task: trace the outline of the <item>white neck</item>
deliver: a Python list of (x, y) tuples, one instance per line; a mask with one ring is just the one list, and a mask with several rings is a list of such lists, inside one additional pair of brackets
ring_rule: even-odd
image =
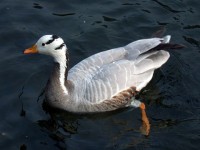
[(65, 64), (67, 63), (66, 60), (67, 62), (66, 55), (62, 55), (64, 54), (60, 55), (57, 57), (53, 57), (56, 59), (54, 61), (59, 63), (59, 79), (62, 90), (63, 88), (64, 94), (68, 95), (68, 91), (65, 85), (65, 74), (68, 66)]
[(65, 85), (65, 74), (67, 67), (66, 69), (66, 64), (64, 67), (61, 63), (60, 66), (60, 75), (59, 80), (62, 88), (64, 92), (64, 93), (68, 95), (68, 91)]

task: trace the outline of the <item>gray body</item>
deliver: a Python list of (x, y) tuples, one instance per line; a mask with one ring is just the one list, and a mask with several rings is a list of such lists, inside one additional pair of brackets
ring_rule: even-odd
[[(144, 39), (133, 42), (125, 46), (101, 52), (91, 56), (85, 59), (76, 65), (68, 71), (68, 65), (64, 64), (57, 58), (55, 58), (56, 62), (51, 76), (46, 88), (46, 95), (48, 104), (54, 107), (73, 112), (98, 112), (111, 111), (120, 108), (132, 106), (137, 108), (141, 103), (133, 98), (135, 94), (147, 85), (153, 76), (154, 70), (160, 67), (168, 60), (170, 55), (167, 51), (163, 50), (158, 50), (154, 49), (154, 48), (163, 43), (168, 43), (170, 39), (170, 36), (167, 36), (163, 38), (158, 38)], [(69, 57), (67, 53), (66, 59), (62, 61), (67, 61)], [(64, 79), (64, 87), (61, 82)], [(149, 51), (153, 49), (155, 50)]]

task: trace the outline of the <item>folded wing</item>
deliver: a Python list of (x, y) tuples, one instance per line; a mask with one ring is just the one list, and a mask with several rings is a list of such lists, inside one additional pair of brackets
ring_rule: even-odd
[(167, 61), (169, 57), (169, 53), (163, 50), (148, 52), (150, 50), (164, 42), (169, 42), (170, 37), (168, 36), (162, 38), (156, 38), (139, 40), (129, 44), (127, 46), (109, 50), (107, 51), (96, 54), (84, 60), (79, 63), (69, 71), (68, 79), (74, 83), (74, 89), (76, 93), (79, 93), (79, 96), (91, 102), (100, 102), (106, 99), (110, 99), (111, 97), (115, 95), (119, 92), (125, 90), (131, 86), (135, 86), (138, 91), (145, 87), (148, 82), (152, 79), (153, 73), (155, 69), (160, 67)]

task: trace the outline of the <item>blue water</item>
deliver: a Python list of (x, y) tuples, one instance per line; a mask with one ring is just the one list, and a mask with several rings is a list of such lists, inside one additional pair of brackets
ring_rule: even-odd
[[(200, 133), (200, 69), (199, 65), (200, 59), (200, 20), (200, 1), (194, 0), (154, 0), (150, 1), (146, 0), (137, 0), (133, 1), (129, 0), (103, 0), (99, 1), (91, 0), (87, 0), (83, 1), (79, 0), (58, 1), (42, 0), (1, 0), (0, 5), (0, 57), (0, 117), (1, 121), (0, 126), (0, 150), (33, 150), (37, 149), (60, 150), (71, 149), (69, 150), (118, 149), (179, 149), (184, 150), (199, 149)], [(168, 62), (160, 69), (155, 72), (153, 79), (143, 91), (140, 95), (141, 99), (147, 106), (147, 115), (149, 116), (151, 127), (150, 135), (147, 137), (141, 134), (140, 130), (141, 122), (141, 115), (139, 109), (127, 109), (114, 112), (97, 115), (76, 115), (60, 111), (48, 111), (43, 105), (44, 96), (38, 97), (45, 86), (52, 68), (52, 58), (41, 55), (23, 55), (23, 50), (34, 44), (39, 37), (46, 34), (55, 34), (61, 36), (65, 41), (69, 49), (71, 67), (88, 56), (101, 51), (121, 46), (138, 39), (151, 37), (152, 33), (159, 29), (162, 25), (167, 29), (166, 34), (172, 35), (172, 42), (184, 44), (186, 48), (179, 50), (170, 50), (171, 57)]]

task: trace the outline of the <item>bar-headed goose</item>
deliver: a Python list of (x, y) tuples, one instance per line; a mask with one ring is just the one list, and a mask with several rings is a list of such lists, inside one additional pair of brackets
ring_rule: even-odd
[(46, 88), (46, 100), (48, 104), (54, 107), (73, 112), (85, 113), (92, 112), (104, 112), (126, 107), (140, 107), (142, 111), (142, 119), (148, 130), (150, 128), (148, 120), (146, 116), (144, 103), (134, 98), (135, 94), (147, 85), (153, 76), (154, 70), (160, 67), (168, 60), (170, 56), (168, 52), (162, 49), (169, 46), (170, 37), (169, 35), (162, 38), (156, 38), (144, 39), (133, 42), (123, 47), (116, 48), (101, 52), (91, 56), (83, 60), (72, 68), (69, 70), (69, 56), (67, 47), (62, 38), (55, 35), (43, 35), (34, 46), (24, 51), (25, 54), (32, 53), (37, 53), (51, 55), (54, 59), (55, 65), (49, 81)]

